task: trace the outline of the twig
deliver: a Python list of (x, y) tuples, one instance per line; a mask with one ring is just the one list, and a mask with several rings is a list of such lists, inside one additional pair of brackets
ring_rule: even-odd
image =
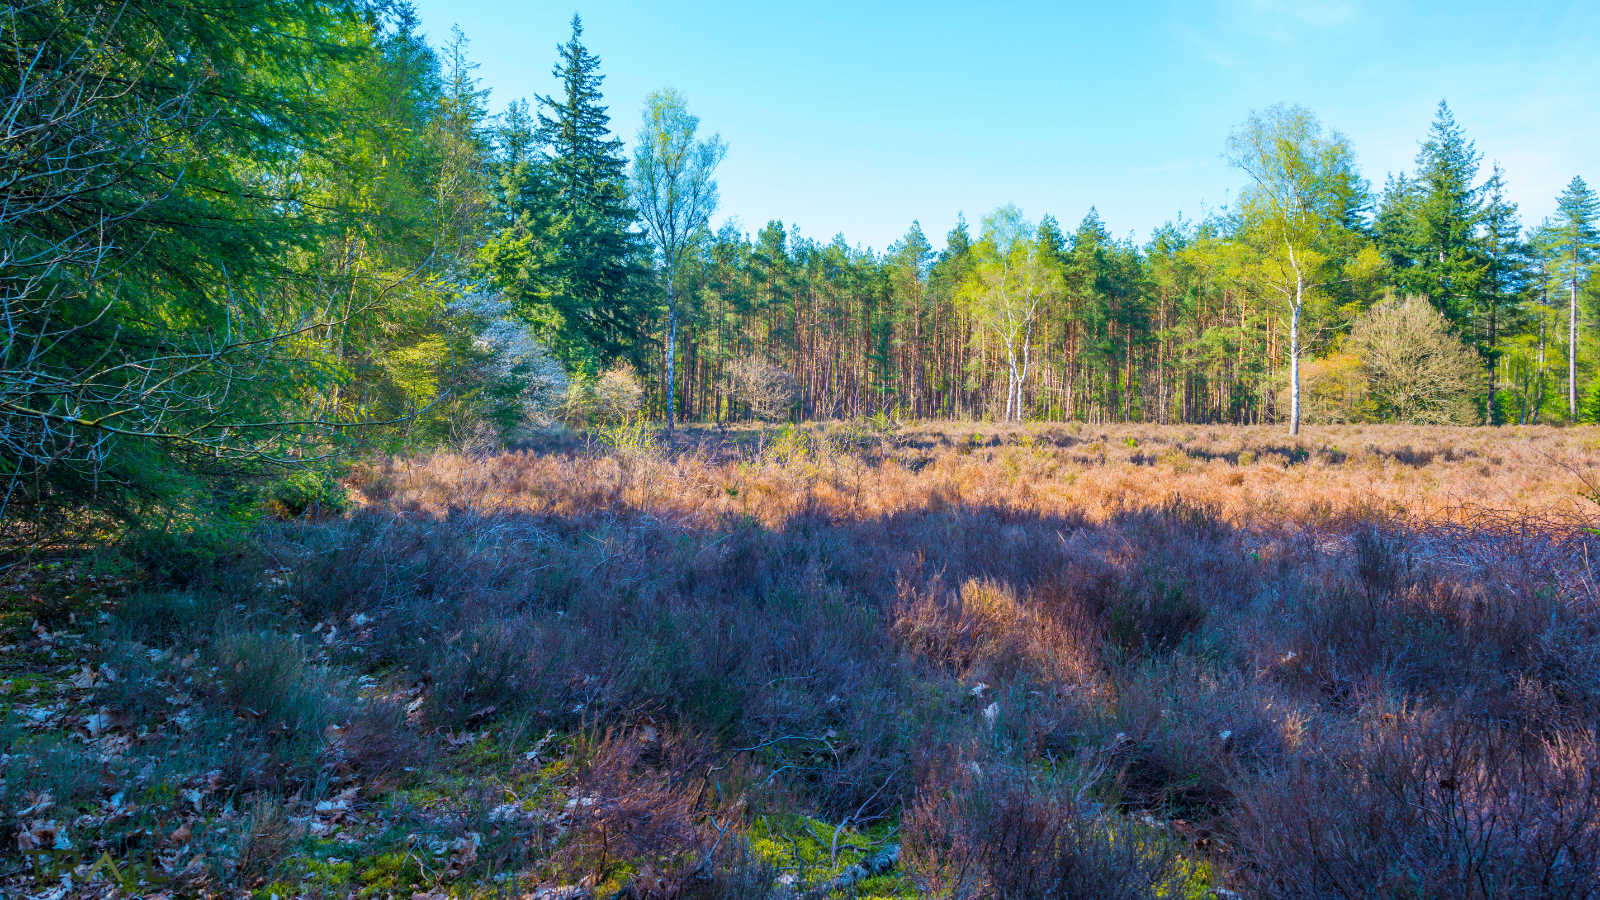
[(901, 845), (895, 844), (886, 848), (882, 852), (851, 867), (833, 878), (803, 894), (800, 900), (818, 900), (828, 896), (835, 891), (846, 889), (863, 880), (883, 873), (895, 867), (899, 860)]
[(837, 847), (840, 834), (845, 827), (858, 819), (866, 809), (893, 780), (900, 769), (896, 768), (885, 781), (858, 809), (855, 813), (841, 822), (833, 833), (830, 849), (830, 867), (837, 864)]

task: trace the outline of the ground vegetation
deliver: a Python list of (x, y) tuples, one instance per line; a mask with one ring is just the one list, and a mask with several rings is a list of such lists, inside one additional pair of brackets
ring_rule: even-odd
[(162, 543), (34, 570), (6, 594), (3, 708), (8, 891), (104, 893), (118, 876), (146, 891), (294, 896), (710, 896), (1169, 897), (1502, 896), (1559, 887), (1572, 897), (1592, 894), (1600, 837), (1595, 770), (1594, 542), (1596, 441), (1587, 429), (1327, 426), (1294, 441), (1272, 426), (864, 425), (683, 429), (675, 435), (567, 434), (510, 453), (403, 456), (350, 471), (345, 509), (263, 521), (227, 555), (176, 566)]

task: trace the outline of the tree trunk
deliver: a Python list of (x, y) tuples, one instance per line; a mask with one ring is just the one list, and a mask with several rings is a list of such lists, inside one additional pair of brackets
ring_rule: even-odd
[(1497, 362), (1495, 350), (1497, 338), (1497, 316), (1500, 285), (1497, 277), (1492, 285), (1489, 311), (1487, 318), (1487, 350), (1485, 364), (1488, 378), (1484, 424), (1491, 426), (1496, 425), (1496, 399), (1497, 377), (1496, 366)]
[(1544, 400), (1546, 381), (1548, 373), (1546, 350), (1547, 342), (1547, 324), (1548, 320), (1546, 311), (1541, 311), (1540, 318), (1536, 388), (1536, 392), (1532, 407), (1530, 424), (1537, 425), (1540, 417)]
[(1289, 354), (1290, 358), (1290, 377), (1291, 407), (1289, 429), (1289, 435), (1298, 435), (1300, 430), (1301, 404), (1299, 369), (1299, 339), (1298, 330), (1302, 308), (1304, 285), (1304, 278), (1297, 275), (1295, 296), (1291, 313)]
[(1574, 275), (1571, 282), (1571, 290), (1569, 310), (1568, 367), (1568, 385), (1569, 419), (1575, 423), (1578, 416), (1578, 409), (1576, 375), (1576, 363), (1578, 347), (1578, 281), (1576, 270), (1579, 261), (1575, 253), (1574, 260)]
[(666, 364), (666, 403), (667, 429), (669, 434), (673, 433), (675, 428), (675, 402), (674, 397), (675, 381), (675, 342), (677, 326), (673, 274), (669, 269), (667, 282), (668, 333)]

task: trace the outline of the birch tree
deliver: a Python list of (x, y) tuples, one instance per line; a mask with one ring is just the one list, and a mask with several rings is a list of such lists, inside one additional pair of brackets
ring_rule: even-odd
[(1022, 387), (1030, 373), (1035, 330), (1042, 307), (1062, 294), (1062, 276), (1054, 255), (1041, 249), (1033, 224), (1025, 220), (1016, 205), (1005, 205), (984, 217), (982, 238), (974, 248), (977, 259), (962, 287), (961, 296), (978, 327), (997, 340), (1007, 365), (1008, 382), (1005, 413), (1006, 421), (1022, 420)]
[(713, 173), (727, 151), (719, 135), (696, 141), (699, 119), (690, 113), (681, 93), (670, 88), (655, 92), (648, 96), (634, 152), (632, 187), (635, 204), (662, 266), (667, 296), (667, 342), (665, 360), (665, 378), (667, 425), (669, 432), (675, 427), (675, 362), (678, 315), (676, 288), (681, 266), (699, 231), (706, 227), (720, 200)]
[[(1291, 407), (1289, 433), (1298, 435), (1301, 416), (1300, 361), (1303, 349), (1302, 318), (1309, 293), (1337, 279), (1338, 244), (1347, 243), (1353, 218), (1366, 196), (1348, 141), (1338, 131), (1326, 130), (1313, 113), (1303, 107), (1279, 105), (1252, 114), (1227, 140), (1225, 156), (1231, 164), (1247, 172), (1252, 182), (1241, 195), (1239, 211), (1242, 228), (1256, 238), (1263, 256), (1262, 281), (1286, 304), (1288, 315)], [(1359, 255), (1358, 264), (1377, 265), (1376, 254), (1370, 251)]]

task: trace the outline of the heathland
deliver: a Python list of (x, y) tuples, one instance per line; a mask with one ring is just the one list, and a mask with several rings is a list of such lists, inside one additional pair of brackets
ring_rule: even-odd
[[(550, 22), (558, 89), (491, 109), (462, 32), (431, 44), (404, 0), (12, 0), (0, 16), (0, 381), (0, 897), (754, 898), (1600, 897), (1600, 620), (1592, 562), (1600, 497), (1600, 196), (1573, 172), (1551, 218), (1524, 226), (1504, 172), (1441, 102), (1410, 169), (1373, 186), (1343, 133), (1289, 101), (1216, 122), (1217, 143), (1240, 180), (1231, 206), (1119, 239), (1093, 209), (1024, 212), (1007, 198), (935, 243), (915, 221), (883, 251), (802, 236), (795, 223), (718, 220), (718, 165), (732, 150), (665, 85), (614, 121), (581, 20)], [(852, 134), (814, 136), (848, 153)]]
[(4, 598), (4, 816), (27, 856), (10, 856), (8, 891), (108, 893), (119, 875), (134, 893), (278, 896), (985, 897), (1593, 897), (1600, 854), (1600, 641), (1593, 555), (1600, 435), (1589, 429), (1332, 427), (1291, 439), (1269, 428), (954, 424), (931, 426), (841, 424), (740, 431), (628, 428), (552, 433), (509, 452), (423, 454), (351, 467), (335, 500), (262, 519), (224, 552), (156, 539), (22, 575)]

